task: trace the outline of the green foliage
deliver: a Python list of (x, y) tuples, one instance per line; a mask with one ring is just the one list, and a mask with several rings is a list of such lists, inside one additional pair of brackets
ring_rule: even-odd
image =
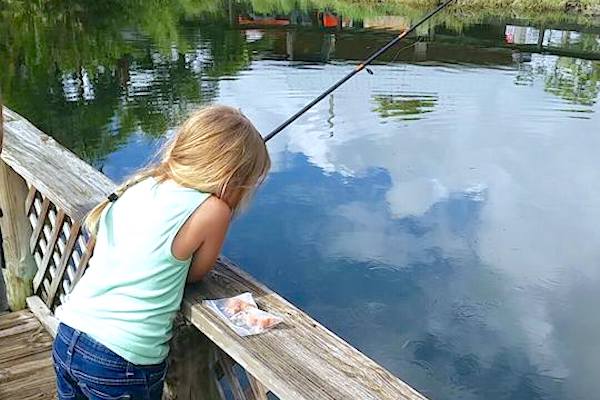
[(600, 63), (571, 58), (560, 58), (551, 70), (547, 72), (545, 82), (545, 89), (549, 92), (565, 99), (575, 104), (590, 106), (596, 103), (600, 90)]
[[(138, 131), (158, 137), (176, 123), (192, 107), (212, 100), (216, 93), (216, 78), (225, 75), (234, 75), (249, 64), (251, 56), (240, 31), (216, 29), (214, 23), (223, 20), (223, 1), (163, 0), (111, 0), (96, 2), (82, 0), (64, 1), (55, 0), (37, 1), (0, 1), (0, 83), (6, 103), (89, 162), (100, 164), (105, 156), (113, 152), (126, 142), (131, 133)], [(198, 70), (193, 69), (184, 56), (199, 47), (209, 53), (211, 61)], [(86, 85), (93, 88), (93, 95), (86, 98), (84, 92)], [(142, 80), (143, 90), (136, 88)]]
[(395, 118), (405, 120), (418, 120), (422, 118), (422, 114), (433, 112), (438, 99), (436, 95), (419, 95), (407, 94), (405, 95), (380, 95), (373, 97), (378, 106), (373, 110), (378, 112), (381, 117), (386, 118)]
[[(295, 11), (310, 13), (316, 10), (329, 10), (358, 21), (383, 15), (400, 15), (414, 22), (434, 3), (429, 0), (390, 0), (384, 1), (320, 0), (107, 0), (99, 2), (87, 0), (0, 0), (0, 83), (6, 103), (88, 161), (100, 164), (104, 158), (124, 144), (132, 133), (138, 132), (157, 137), (173, 126), (192, 108), (215, 99), (219, 78), (233, 76), (250, 65), (254, 51), (271, 51), (275, 35), (266, 35), (256, 42), (248, 43), (242, 31), (228, 27), (238, 14), (262, 14), (287, 15)], [(586, 105), (597, 96), (598, 67), (562, 61), (556, 71), (547, 73), (547, 91)], [(514, 9), (474, 12), (462, 2), (437, 16), (431, 23), (455, 32), (466, 32), (473, 26), (501, 17), (515, 18)], [(410, 118), (432, 111), (436, 98), (375, 98), (379, 105), (375, 110), (385, 117)], [(519, 15), (536, 24), (547, 25), (565, 22), (575, 24), (591, 24), (590, 20), (580, 14), (523, 12)], [(583, 51), (597, 50), (596, 38), (590, 35), (572, 46)], [(508, 5), (511, 0), (491, 0), (487, 5)], [(600, 0), (580, 0), (588, 8)], [(542, 0), (539, 4), (551, 4), (552, 0)], [(564, 0), (552, 2), (564, 6)], [(468, 0), (475, 4), (483, 0)]]

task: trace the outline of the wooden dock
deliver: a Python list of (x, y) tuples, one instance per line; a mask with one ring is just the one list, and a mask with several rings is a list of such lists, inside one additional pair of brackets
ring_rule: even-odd
[[(427, 400), (424, 396), (330, 331), (318, 322), (223, 257), (201, 283), (188, 286), (172, 342), (164, 400), (265, 400), (274, 398), (288, 400)], [(51, 336), (56, 334), (57, 322), (53, 314), (86, 271), (95, 243), (82, 227), (81, 221), (90, 209), (115, 189), (115, 183), (67, 150), (24, 118), (4, 108), (4, 137), (0, 159), (0, 206), (4, 215), (0, 219), (6, 265), (5, 274), (11, 308), (27, 304), (40, 322), (27, 320), (32, 315), (26, 312), (6, 315), (6, 331), (0, 330), (0, 383), (0, 399), (51, 399), (54, 379), (49, 355)], [(203, 301), (208, 298), (230, 297), (243, 292), (252, 293), (261, 309), (280, 315), (284, 320), (282, 326), (258, 336), (242, 338), (229, 328)], [(40, 323), (50, 334), (42, 333)]]
[(51, 354), (52, 338), (32, 312), (27, 310), (6, 314), (0, 316), (0, 400), (47, 400), (56, 399), (54, 370), (52, 364)]

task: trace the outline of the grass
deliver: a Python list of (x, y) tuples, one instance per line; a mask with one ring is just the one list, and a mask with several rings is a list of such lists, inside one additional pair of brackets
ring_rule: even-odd
[[(600, 0), (457, 0), (457, 4), (453, 7), (463, 10), (475, 11), (484, 10), (505, 10), (509, 9), (516, 12), (521, 11), (558, 11), (563, 12), (568, 11), (589, 14), (600, 15)], [(432, 7), (440, 3), (436, 0), (351, 0), (351, 2), (356, 3), (388, 4), (393, 3), (417, 7)]]

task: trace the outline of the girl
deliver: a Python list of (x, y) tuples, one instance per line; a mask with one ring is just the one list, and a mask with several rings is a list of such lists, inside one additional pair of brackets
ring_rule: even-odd
[(91, 232), (96, 232), (96, 244), (89, 268), (57, 314), (61, 322), (53, 347), (53, 357), (57, 378), (57, 388), (60, 400), (75, 399), (105, 400), (109, 399), (160, 400), (162, 393), (173, 320), (180, 306), (186, 281), (198, 281), (211, 269), (220, 251), (231, 217), (247, 202), (254, 190), (264, 179), (270, 167), (270, 160), (262, 137), (249, 120), (238, 110), (224, 106), (211, 106), (195, 113), (180, 127), (178, 133), (164, 149), (159, 163), (140, 172), (94, 209), (85, 222)]

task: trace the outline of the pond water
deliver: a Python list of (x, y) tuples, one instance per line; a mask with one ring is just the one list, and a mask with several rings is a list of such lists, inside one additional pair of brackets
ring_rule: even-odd
[[(449, 12), (419, 30), (417, 35), (390, 52), (368, 74), (362, 72), (269, 143), (274, 169), (248, 212), (234, 223), (223, 253), (398, 376), (433, 399), (589, 399), (599, 394), (600, 340), (600, 135), (600, 21), (565, 15), (522, 16)], [(173, 1), (140, 2), (0, 2), (0, 81), (6, 103), (117, 181), (145, 163), (186, 112), (209, 101), (239, 106), (265, 134), (425, 12), (394, 5), (364, 6), (336, 1), (333, 8), (309, 1), (296, 8), (285, 1), (195, 2)]]

